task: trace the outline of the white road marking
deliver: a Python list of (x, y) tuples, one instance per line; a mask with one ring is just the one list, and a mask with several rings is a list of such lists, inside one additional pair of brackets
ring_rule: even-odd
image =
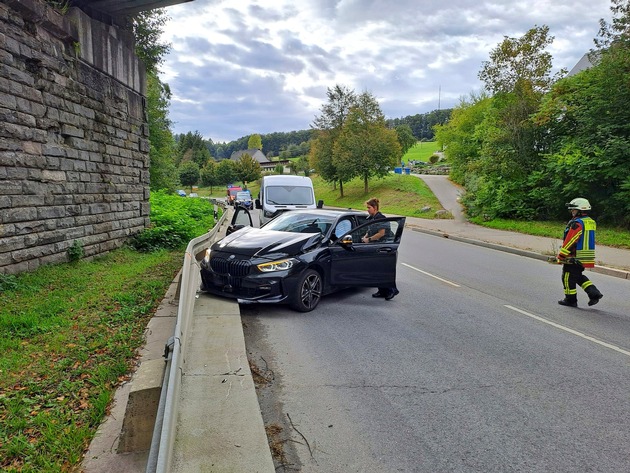
[(616, 346), (602, 341), (587, 335), (581, 332), (572, 329), (557, 323), (551, 321), (517, 308), (509, 305), (505, 305), (505, 307), (532, 318), (582, 338), (623, 354), (630, 357), (630, 352), (622, 349)]
[(400, 263), (403, 265), (418, 272), (422, 273), (426, 275), (451, 285), (455, 287), (459, 287), (461, 286), (455, 283), (444, 279), (429, 273), (412, 266), (405, 263)]

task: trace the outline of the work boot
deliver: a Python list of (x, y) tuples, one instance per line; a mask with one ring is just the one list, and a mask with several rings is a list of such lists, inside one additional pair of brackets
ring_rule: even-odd
[(585, 290), (589, 298), (588, 306), (592, 306), (598, 303), (601, 298), (603, 298), (603, 294), (593, 285), (589, 286)]
[(558, 301), (558, 304), (565, 306), (573, 307), (577, 307), (578, 306), (577, 301), (577, 297), (575, 296), (566, 295), (564, 299)]

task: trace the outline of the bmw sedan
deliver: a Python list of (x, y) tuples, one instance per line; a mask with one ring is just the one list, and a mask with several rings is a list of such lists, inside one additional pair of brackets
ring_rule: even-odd
[[(361, 211), (317, 209), (287, 211), (259, 228), (254, 228), (249, 210), (237, 207), (226, 236), (208, 248), (201, 264), (202, 290), (212, 294), (237, 299), (239, 303), (287, 303), (296, 311), (307, 312), (316, 308), (322, 296), (343, 288), (354, 287), (387, 287), (395, 283), (397, 254), (405, 222), (405, 217), (392, 217), (376, 221), (366, 221), (368, 215)], [(388, 229), (380, 240), (367, 243), (362, 243), (362, 236), (375, 234), (384, 226)]]

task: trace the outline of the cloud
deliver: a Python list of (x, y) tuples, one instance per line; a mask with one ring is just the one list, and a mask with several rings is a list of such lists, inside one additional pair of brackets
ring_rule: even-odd
[(377, 98), (385, 115), (394, 118), (456, 106), (461, 98), (482, 89), (477, 74), (493, 49), (506, 37), (519, 37), (532, 27), (547, 25), (555, 39), (549, 50), (554, 59), (554, 73), (562, 68), (571, 69), (593, 45), (601, 18), (610, 20), (610, 2), (602, 0), (548, 0), (513, 1), (506, 5), (492, 1), (382, 0), (302, 0), (298, 3), (284, 0), (267, 0), (231, 2), (216, 0), (196, 0), (168, 8), (166, 12), (170, 19), (162, 38), (173, 46), (162, 67), (162, 79), (169, 84), (173, 95), (169, 113), (175, 134), (196, 131), (216, 142), (225, 142), (253, 134), (307, 129), (325, 102), (327, 88), (339, 83), (360, 92), (367, 90)]

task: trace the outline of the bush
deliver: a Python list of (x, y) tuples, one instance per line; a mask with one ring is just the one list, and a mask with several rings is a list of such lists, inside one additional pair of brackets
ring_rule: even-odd
[(138, 251), (150, 252), (159, 249), (179, 249), (186, 246), (190, 240), (206, 232), (214, 226), (213, 207), (209, 200), (200, 198), (185, 198), (159, 191), (152, 194), (150, 199), (151, 211), (150, 215), (151, 225), (143, 231), (132, 238), (129, 244)]

